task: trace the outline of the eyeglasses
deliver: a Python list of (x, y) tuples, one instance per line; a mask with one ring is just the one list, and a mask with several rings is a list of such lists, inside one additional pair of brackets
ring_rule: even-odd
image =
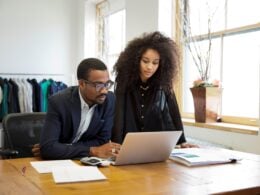
[(91, 85), (91, 86), (95, 87), (96, 91), (98, 92), (102, 90), (104, 87), (107, 91), (108, 90), (113, 86), (114, 82), (110, 80), (105, 83), (95, 82), (93, 82), (86, 80), (83, 79), (83, 81), (87, 84)]

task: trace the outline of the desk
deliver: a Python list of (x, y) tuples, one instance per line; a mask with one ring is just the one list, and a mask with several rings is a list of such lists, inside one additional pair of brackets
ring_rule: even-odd
[[(62, 195), (71, 194), (135, 194), (175, 194), (173, 195), (197, 194), (201, 195), (206, 194), (260, 194), (260, 155), (257, 155), (232, 151), (232, 153), (238, 153), (244, 160), (234, 164), (212, 165), (211, 166), (195, 167), (190, 168), (176, 163), (170, 160), (165, 162), (124, 166), (113, 166), (100, 168), (101, 172), (109, 179), (103, 181), (85, 182), (81, 183), (55, 184), (51, 174), (40, 174), (30, 165), (30, 161), (40, 160), (36, 158), (26, 158), (7, 160), (0, 160), (0, 194), (16, 194), (20, 195), (25, 194), (58, 194)], [(23, 177), (21, 170), (25, 165), (27, 168)]]

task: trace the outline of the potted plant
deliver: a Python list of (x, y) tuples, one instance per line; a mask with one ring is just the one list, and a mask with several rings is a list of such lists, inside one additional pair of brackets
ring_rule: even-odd
[[(219, 111), (219, 107), (222, 90), (219, 80), (210, 80), (211, 67), (212, 45), (212, 39), (211, 26), (212, 20), (216, 10), (211, 15), (210, 8), (208, 8), (207, 27), (207, 33), (203, 35), (193, 36), (191, 27), (190, 23), (189, 10), (189, 1), (185, 0), (182, 4), (180, 17), (181, 16), (182, 25), (180, 25), (182, 30), (182, 36), (185, 47), (189, 52), (198, 72), (199, 78), (193, 82), (193, 85), (190, 89), (193, 97), (194, 103), (194, 113), (196, 122), (213, 122), (220, 121)], [(205, 45), (205, 41), (203, 47), (201, 43), (203, 40), (208, 40)]]
[(222, 88), (219, 87), (219, 82), (215, 80), (211, 83), (205, 83), (204, 81), (199, 80), (195, 81), (194, 80), (194, 85), (190, 89), (191, 92), (193, 97), (194, 107), (194, 113), (195, 121), (204, 123), (207, 122), (221, 122), (221, 118), (219, 114), (220, 100), (222, 92)]

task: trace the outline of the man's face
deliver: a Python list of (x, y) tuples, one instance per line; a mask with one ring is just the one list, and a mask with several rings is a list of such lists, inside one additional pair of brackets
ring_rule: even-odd
[(81, 94), (86, 103), (90, 106), (94, 104), (101, 104), (105, 101), (108, 90), (106, 87), (99, 87), (101, 83), (101, 86), (106, 83), (110, 81), (109, 78), (109, 74), (107, 70), (91, 70), (89, 73), (88, 78), (85, 79), (87, 80), (79, 80), (79, 85)]

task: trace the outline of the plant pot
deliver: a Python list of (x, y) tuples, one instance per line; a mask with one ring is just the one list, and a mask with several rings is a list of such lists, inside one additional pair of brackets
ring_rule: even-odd
[(203, 123), (208, 122), (216, 122), (219, 116), (219, 110), (220, 100), (222, 92), (222, 88), (214, 87), (193, 87), (195, 88), (190, 88), (193, 97), (194, 105), (194, 111), (195, 121)]

